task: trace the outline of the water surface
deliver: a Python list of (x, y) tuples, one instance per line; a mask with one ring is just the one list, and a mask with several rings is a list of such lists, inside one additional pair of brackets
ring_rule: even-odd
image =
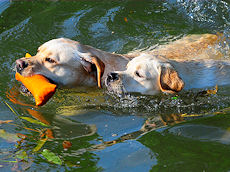
[[(0, 135), (0, 146), (1, 150), (0, 171), (7, 171), (47, 171), (160, 171), (230, 171), (229, 157), (230, 153), (229, 145), (230, 141), (229, 128), (230, 87), (219, 87), (218, 94), (206, 96), (197, 95), (197, 90), (192, 90), (176, 96), (168, 95), (151, 96), (131, 95), (125, 98), (117, 97), (97, 88), (60, 89), (44, 107), (35, 108), (33, 98), (23, 95), (18, 91), (20, 86), (14, 79), (13, 65), (15, 60), (24, 56), (27, 51), (34, 56), (39, 45), (53, 38), (66, 37), (108, 52), (125, 53), (137, 50), (152, 49), (190, 34), (223, 33), (226, 39), (215, 47), (226, 55), (222, 59), (228, 59), (230, 22), (230, 2), (222, 0), (203, 0), (135, 1), (6, 1), (0, 1), (0, 120), (13, 120), (7, 124), (1, 124)], [(46, 148), (61, 160), (55, 163), (43, 155)], [(48, 136), (49, 138), (39, 150), (34, 151), (35, 147)], [(70, 141), (72, 145), (67, 151), (63, 147), (63, 141)], [(27, 119), (33, 119), (43, 123), (36, 123)]]

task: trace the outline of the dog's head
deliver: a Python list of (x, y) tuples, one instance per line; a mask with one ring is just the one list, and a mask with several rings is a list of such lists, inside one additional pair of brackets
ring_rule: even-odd
[(51, 80), (59, 86), (70, 87), (78, 86), (83, 85), (92, 86), (98, 83), (98, 86), (101, 87), (101, 78), (103, 74), (104, 70), (104, 63), (98, 57), (91, 53), (89, 46), (85, 46), (75, 41), (63, 38), (54, 39), (47, 42), (40, 46), (36, 55), (29, 58), (23, 58), (16, 60), (16, 69), (21, 75), (26, 76), (31, 76), (36, 74), (40, 74), (46, 77)]
[(119, 94), (132, 92), (136, 92), (147, 95), (154, 95), (160, 92), (173, 93), (181, 91), (184, 87), (184, 83), (174, 68), (170, 64), (167, 60), (149, 55), (143, 54), (131, 60), (127, 65), (127, 69), (124, 71), (119, 71), (108, 74), (106, 81), (106, 85), (109, 91), (112, 91)]

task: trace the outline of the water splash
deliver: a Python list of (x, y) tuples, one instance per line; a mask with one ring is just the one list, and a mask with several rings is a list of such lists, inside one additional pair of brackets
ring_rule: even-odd
[(178, 14), (183, 15), (191, 24), (192, 25), (197, 25), (202, 28), (209, 28), (213, 29), (214, 32), (218, 31), (222, 31), (229, 30), (230, 26), (230, 11), (229, 13), (230, 6), (227, 2), (220, 0), (215, 0), (211, 1), (207, 0), (178, 0), (176, 1), (177, 2), (173, 1), (170, 2), (173, 7), (177, 8)]

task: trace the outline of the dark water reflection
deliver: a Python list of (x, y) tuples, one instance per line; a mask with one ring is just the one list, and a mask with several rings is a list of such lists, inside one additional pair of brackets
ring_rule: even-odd
[[(12, 68), (14, 61), (28, 52), (35, 54), (38, 46), (51, 39), (59, 37), (67, 37), (109, 52), (124, 53), (137, 50), (153, 49), (160, 45), (179, 39), (185, 35), (191, 34), (214, 33), (223, 33), (226, 39), (221, 41), (215, 48), (224, 54), (224, 59), (229, 59), (230, 5), (228, 1), (220, 0), (205, 1), (199, 0), (139, 1), (41, 1), (0, 1), (0, 110), (1, 120), (13, 120), (12, 124), (1, 124), (0, 135), (0, 145), (1, 151), (0, 170), (7, 171), (25, 170), (32, 171), (47, 170), (58, 171), (71, 171), (75, 170), (94, 171), (151, 171), (229, 171), (229, 142), (230, 87), (220, 87), (217, 94), (208, 96), (197, 93), (204, 90), (194, 90), (176, 95), (164, 95), (152, 96), (130, 95), (123, 98), (108, 94), (105, 90), (100, 90), (96, 88), (78, 88), (70, 90), (58, 90), (54, 96), (45, 106), (38, 108), (34, 106), (33, 98), (25, 96), (18, 92), (19, 86), (15, 80)], [(53, 152), (61, 158), (63, 165), (58, 165), (48, 162), (41, 153), (44, 148)], [(41, 136), (38, 131), (48, 131), (51, 130), (50, 139), (38, 152), (34, 153), (33, 150)], [(20, 139), (15, 134), (19, 133), (29, 136), (20, 146), (15, 146)], [(22, 119), (21, 117), (28, 117), (38, 120), (47, 126), (42, 126)], [(63, 150), (62, 143), (67, 140), (72, 142), (72, 147), (67, 150)], [(23, 149), (30, 158), (22, 161), (18, 155)], [(28, 130), (29, 128), (37, 131)]]

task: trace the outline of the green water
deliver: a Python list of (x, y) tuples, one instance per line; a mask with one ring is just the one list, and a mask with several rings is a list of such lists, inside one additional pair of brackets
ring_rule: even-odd
[[(229, 158), (230, 152), (230, 117), (230, 87), (220, 87), (216, 95), (197, 97), (195, 91), (190, 91), (176, 97), (170, 96), (145, 96), (135, 95), (122, 99), (97, 88), (79, 88), (68, 90), (58, 90), (49, 102), (43, 107), (35, 108), (33, 98), (23, 95), (18, 91), (20, 86), (14, 79), (14, 60), (24, 56), (27, 51), (34, 56), (39, 45), (53, 38), (66, 37), (108, 52), (127, 53), (134, 50), (145, 49), (167, 43), (189, 34), (215, 33), (220, 32), (225, 34), (226, 41), (218, 47), (223, 53), (229, 50), (230, 16), (230, 1), (217, 0), (207, 1), (178, 1), (81, 1), (7, 1), (0, 1), (0, 120), (13, 120), (8, 124), (0, 124), (0, 171), (111, 171), (226, 171), (230, 171), (230, 162)], [(41, 136), (47, 128), (51, 130), (54, 138), (48, 139), (38, 151), (33, 151), (40, 139), (45, 138)], [(49, 158), (45, 158), (44, 153), (45, 148), (54, 153), (61, 163), (56, 164)], [(62, 145), (63, 141), (69, 141), (73, 144), (69, 149), (65, 150)], [(24, 141), (18, 138), (18, 132), (27, 136)], [(28, 117), (41, 122), (37, 124), (22, 117)], [(193, 114), (182, 119), (179, 114)], [(167, 127), (163, 121), (167, 121)]]

